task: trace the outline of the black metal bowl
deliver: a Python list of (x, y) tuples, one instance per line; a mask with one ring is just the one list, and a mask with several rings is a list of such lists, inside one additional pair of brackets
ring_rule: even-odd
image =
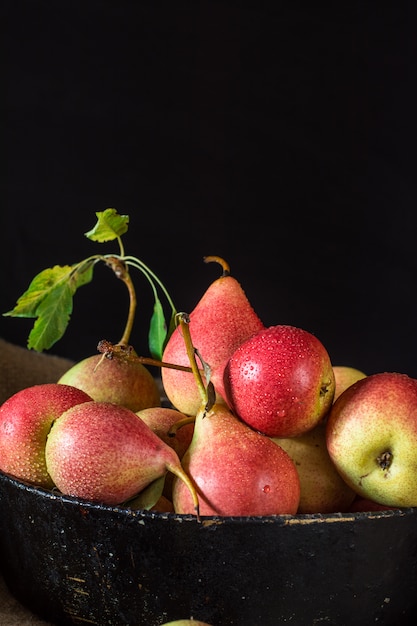
[(57, 494), (25, 484), (0, 473), (0, 562), (3, 576), (10, 590), (21, 603), (44, 619), (60, 625), (75, 624), (157, 626), (171, 620), (193, 617), (216, 626), (277, 626), (281, 624), (354, 626), (414, 624), (417, 616), (417, 509), (411, 509), (365, 513), (238, 518), (204, 517), (199, 523), (194, 516), (135, 511), (125, 508), (104, 506)]

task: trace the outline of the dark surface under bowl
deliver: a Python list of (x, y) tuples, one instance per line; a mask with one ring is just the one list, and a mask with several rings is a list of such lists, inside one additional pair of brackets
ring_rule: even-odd
[(157, 626), (170, 620), (193, 617), (217, 626), (276, 626), (280, 624), (308, 625), (367, 626), (371, 624), (399, 626), (414, 623), (417, 615), (417, 509), (348, 514), (285, 516), (254, 518), (203, 518), (200, 523), (194, 517), (129, 510), (98, 505), (31, 487), (0, 473), (0, 562), (5, 581), (18, 600), (42, 618), (60, 625), (77, 624)]

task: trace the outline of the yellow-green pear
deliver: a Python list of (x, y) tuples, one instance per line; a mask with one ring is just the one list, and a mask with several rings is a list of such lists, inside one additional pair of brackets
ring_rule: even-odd
[(358, 380), (366, 377), (366, 374), (362, 371), (356, 368), (351, 366), (341, 365), (334, 365), (333, 368), (335, 379), (335, 391), (333, 401), (334, 403), (343, 391)]
[(145, 366), (137, 360), (134, 352), (129, 351), (125, 354), (113, 353), (110, 358), (101, 354), (90, 356), (76, 363), (59, 378), (58, 382), (76, 387), (83, 390), (95, 401), (110, 402), (118, 404), (136, 412), (142, 409), (161, 405), (160, 392), (156, 380)]
[(382, 372), (367, 376), (348, 387), (332, 406), (327, 420), (326, 431), (326, 441), (330, 456), (344, 480), (361, 496), (378, 503), (393, 507), (413, 507), (417, 505), (417, 380), (405, 374), (393, 372)]
[(357, 493), (342, 479), (329, 455), (326, 444), (326, 428), (324, 423), (320, 423), (311, 430), (297, 437), (285, 438), (272, 438), (272, 440), (283, 448), (292, 459), (297, 469), (300, 480), (300, 501), (297, 513), (301, 514), (343, 512), (348, 510)]

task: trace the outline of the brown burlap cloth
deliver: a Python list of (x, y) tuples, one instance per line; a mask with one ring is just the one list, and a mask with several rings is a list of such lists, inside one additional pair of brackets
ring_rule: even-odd
[[(35, 352), (8, 342), (0, 338), (0, 404), (16, 392), (31, 385), (49, 382), (56, 382), (61, 375), (72, 365), (72, 361), (55, 355)], [(35, 616), (18, 602), (10, 593), (1, 575), (0, 576), (0, 626), (35, 626), (48, 624)]]

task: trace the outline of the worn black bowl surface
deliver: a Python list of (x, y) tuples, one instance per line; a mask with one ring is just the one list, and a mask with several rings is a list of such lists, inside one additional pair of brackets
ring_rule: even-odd
[(417, 511), (413, 509), (368, 513), (240, 518), (203, 518), (200, 523), (192, 516), (135, 511), (98, 505), (48, 492), (22, 483), (0, 473), (0, 562), (5, 581), (14, 595), (27, 607), (43, 618), (60, 625), (75, 624), (157, 626), (167, 621), (192, 616), (216, 626), (277, 626), (281, 624), (354, 626), (414, 624), (417, 614)]

